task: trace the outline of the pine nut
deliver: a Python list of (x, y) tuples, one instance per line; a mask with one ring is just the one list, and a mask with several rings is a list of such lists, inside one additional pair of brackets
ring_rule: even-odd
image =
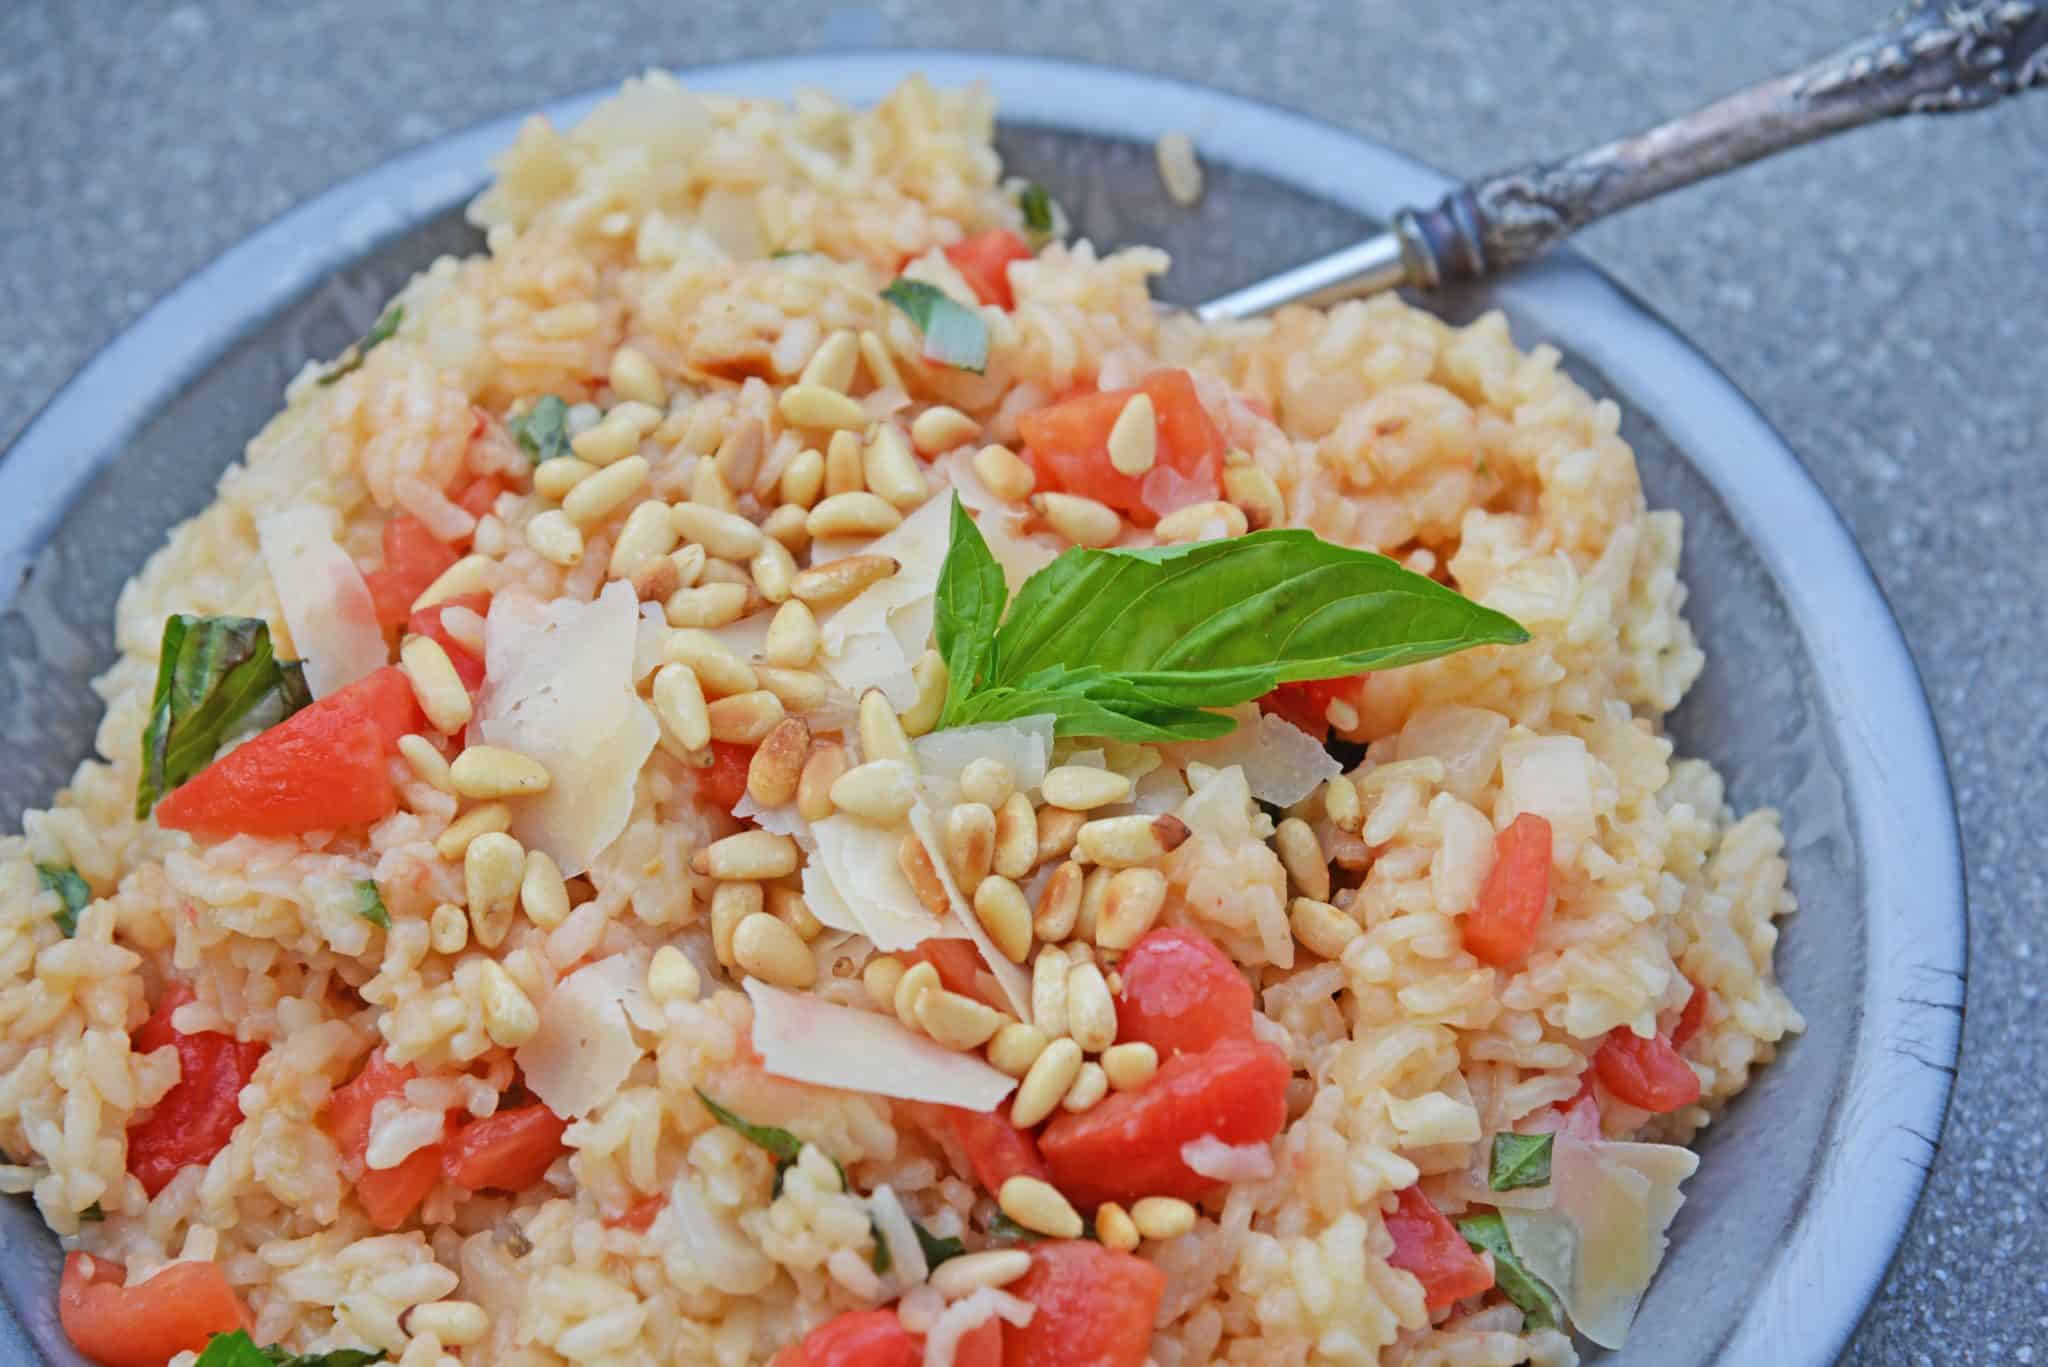
[(1023, 1078), (1049, 1043), (1048, 1036), (1034, 1025), (1012, 1022), (1001, 1027), (989, 1043), (985, 1055), (992, 1066), (1010, 1077)]
[(859, 337), (861, 357), (876, 388), (903, 390), (905, 385), (884, 340), (875, 331), (863, 330)]
[(1176, 1198), (1155, 1196), (1143, 1198), (1134, 1203), (1130, 1213), (1133, 1224), (1144, 1238), (1154, 1240), (1177, 1238), (1190, 1232), (1196, 1223), (1196, 1211), (1189, 1202)]
[(778, 398), (778, 410), (785, 422), (795, 427), (815, 429), (856, 429), (864, 427), (868, 420), (866, 412), (860, 404), (844, 394), (820, 385), (799, 383), (784, 390)]
[(611, 388), (621, 398), (657, 407), (664, 405), (667, 399), (665, 387), (655, 366), (642, 352), (629, 345), (624, 345), (615, 350), (609, 368), (608, 377)]
[(982, 803), (993, 810), (1000, 810), (1014, 793), (1014, 775), (1008, 765), (1001, 761), (990, 757), (976, 757), (964, 766), (959, 777), (959, 786), (964, 800)]
[(792, 928), (772, 915), (762, 912), (747, 916), (736, 927), (733, 938), (733, 952), (736, 963), (743, 972), (775, 986), (796, 990), (810, 987), (816, 981), (816, 963), (811, 951)]
[(810, 543), (810, 536), (807, 527), (807, 509), (792, 504), (784, 504), (772, 510), (760, 523), (763, 534), (776, 540), (796, 554), (801, 554)]
[(749, 830), (719, 839), (699, 850), (692, 860), (692, 869), (699, 874), (721, 880), (758, 880), (785, 877), (797, 871), (799, 849), (789, 836), (758, 830)]
[(907, 970), (901, 960), (889, 955), (881, 955), (869, 960), (862, 968), (862, 982), (871, 999), (883, 1009), (893, 1011), (895, 994)]
[(442, 734), (452, 734), (466, 727), (474, 713), (471, 697), (442, 645), (429, 636), (408, 636), (401, 647), (400, 662), (416, 699), (430, 724)]
[(654, 952), (649, 967), (647, 988), (657, 1003), (696, 1001), (701, 991), (701, 973), (687, 955), (674, 945), (663, 945)]
[(917, 1010), (921, 998), (928, 993), (943, 990), (936, 967), (927, 961), (921, 961), (907, 968), (898, 982), (892, 1001), (893, 1010), (902, 1024), (911, 1029), (918, 1029)]
[(1134, 477), (1145, 475), (1155, 465), (1157, 436), (1155, 407), (1149, 394), (1140, 391), (1124, 404), (1107, 437), (1107, 451), (1111, 465), (1117, 472)]
[(1005, 1020), (1003, 1013), (965, 996), (941, 988), (925, 992), (915, 1005), (918, 1024), (933, 1040), (949, 1048), (964, 1051), (977, 1049), (988, 1041)]
[(745, 615), (750, 595), (750, 585), (725, 582), (712, 582), (677, 590), (663, 605), (667, 621), (674, 627), (716, 628), (729, 625)]
[(1033, 921), (1031, 911), (1022, 891), (1014, 881), (1000, 875), (989, 875), (980, 881), (973, 893), (973, 910), (977, 920), (1003, 955), (1015, 963), (1023, 963), (1028, 956), (1032, 941)]
[(517, 901), (524, 871), (525, 849), (508, 833), (487, 831), (470, 842), (464, 854), (464, 885), (474, 937), (480, 947), (494, 950), (510, 928), (511, 913)]
[(807, 531), (813, 538), (843, 538), (880, 536), (901, 524), (902, 514), (895, 506), (877, 494), (863, 490), (830, 495), (812, 509), (806, 520)]
[(1145, 1085), (1158, 1070), (1159, 1060), (1155, 1045), (1143, 1042), (1128, 1042), (1115, 1045), (1103, 1052), (1101, 1060), (1109, 1084), (1118, 1091), (1134, 1090)]
[(1067, 990), (1071, 959), (1065, 950), (1055, 944), (1048, 943), (1040, 948), (1033, 962), (1031, 986), (1032, 1023), (1050, 1037), (1066, 1036), (1068, 1032), (1068, 1005)]
[(544, 559), (560, 567), (572, 567), (580, 563), (585, 550), (585, 541), (582, 531), (557, 507), (538, 512), (526, 524), (524, 533), (527, 544)]
[[(641, 566), (628, 580), (639, 601), (663, 603), (679, 589), (686, 586), (678, 567), (678, 557), (672, 553)], [(693, 547), (689, 548), (701, 556), (701, 548)]]
[(414, 733), (401, 736), (396, 747), (419, 780), (442, 792), (453, 793), (454, 787), (448, 761), (434, 744), (421, 735)]
[(1069, 1030), (1074, 1040), (1086, 1053), (1099, 1053), (1115, 1044), (1117, 1025), (1115, 1006), (1099, 966), (1092, 962), (1076, 963), (1069, 971), (1067, 982), (1067, 1006)]
[(793, 583), (798, 570), (792, 553), (781, 542), (764, 537), (759, 548), (749, 560), (748, 569), (756, 587), (767, 602), (779, 604), (786, 602), (791, 596)]
[(821, 709), (831, 697), (831, 684), (824, 675), (808, 670), (790, 670), (763, 664), (755, 669), (762, 688), (776, 697), (788, 712), (807, 713)]
[(827, 336), (805, 365), (799, 378), (800, 384), (817, 386), (843, 394), (851, 387), (859, 356), (859, 343), (855, 332), (840, 328)]
[(780, 476), (779, 493), (783, 503), (807, 510), (816, 503), (822, 492), (825, 480), (825, 457), (814, 448), (806, 448), (798, 453)]
[(453, 642), (481, 660), (486, 653), (485, 618), (470, 607), (451, 604), (441, 615), (442, 627)]
[(565, 880), (555, 860), (541, 849), (529, 849), (525, 857), (520, 888), (520, 901), (527, 919), (542, 929), (552, 929), (566, 918), (570, 910), (570, 902)]
[(846, 771), (831, 785), (830, 796), (833, 806), (872, 824), (888, 827), (900, 825), (918, 798), (915, 771), (904, 760), (882, 759), (869, 761)]
[(659, 424), (662, 414), (651, 405), (629, 401), (615, 406), (598, 423), (573, 437), (570, 444), (575, 456), (599, 467), (608, 467), (629, 456), (635, 451), (646, 434)]
[(851, 431), (833, 432), (827, 444), (824, 460), (825, 473), (824, 494), (827, 498), (865, 489), (864, 460), (862, 445), (857, 434)]
[(943, 833), (946, 857), (957, 884), (964, 888), (975, 888), (990, 873), (995, 835), (995, 816), (984, 804), (962, 803), (948, 813)]
[(757, 745), (786, 714), (782, 701), (772, 692), (756, 690), (719, 699), (708, 704), (707, 713), (712, 739), (729, 743)]
[(1328, 901), (1331, 889), (1330, 874), (1324, 853), (1312, 827), (1300, 818), (1291, 817), (1283, 820), (1275, 830), (1273, 842), (1283, 866), (1300, 894), (1321, 901)]
[(1290, 906), (1289, 921), (1295, 937), (1308, 949), (1326, 959), (1338, 960), (1352, 940), (1363, 933), (1362, 928), (1342, 910), (1325, 901), (1297, 896)]
[(766, 447), (766, 432), (762, 421), (749, 417), (736, 422), (724, 436), (709, 463), (693, 473), (700, 476), (716, 473), (723, 496), (719, 499), (695, 499), (691, 500), (727, 512), (735, 511), (732, 490), (753, 487)]
[(435, 841), (436, 852), (442, 859), (452, 861), (463, 858), (469, 845), (477, 836), (490, 832), (503, 832), (509, 829), (511, 818), (510, 808), (502, 802), (492, 802), (475, 807), (454, 820)]
[(649, 499), (635, 506), (622, 525), (615, 540), (607, 569), (609, 578), (631, 581), (645, 567), (670, 555), (677, 547), (677, 536), (671, 525), (668, 507)]
[(901, 563), (889, 556), (865, 553), (847, 556), (801, 571), (792, 582), (792, 596), (815, 608), (834, 605), (850, 599), (869, 587), (897, 573)]
[(412, 611), (417, 612), (451, 599), (487, 591), (491, 588), (497, 563), (487, 556), (474, 553), (463, 557), (441, 574), (412, 604)]
[(449, 769), (457, 795), (475, 800), (535, 794), (546, 791), (552, 779), (545, 766), (530, 757), (508, 749), (487, 745), (471, 745), (457, 755)]
[(916, 894), (923, 909), (933, 916), (944, 918), (951, 910), (950, 899), (929, 852), (919, 837), (913, 832), (905, 834), (898, 847), (898, 865)]
[(911, 424), (911, 439), (920, 453), (931, 456), (950, 451), (973, 439), (980, 431), (980, 424), (956, 408), (938, 404), (922, 413)]
[(1272, 475), (1256, 465), (1246, 464), (1225, 467), (1222, 475), (1225, 493), (1230, 502), (1242, 510), (1249, 528), (1256, 530), (1278, 525), (1286, 519), (1285, 500)]
[(1109, 880), (1116, 877), (1116, 870), (1099, 866), (1088, 870), (1088, 876), (1081, 880), (1081, 910), (1074, 916), (1074, 936), (1080, 942), (1072, 947), (1075, 959), (1092, 952), (1089, 947), (1095, 943), (1095, 923), (1102, 919), (1102, 908), (1109, 900)]
[(858, 712), (858, 733), (864, 757), (869, 760), (888, 758), (910, 761), (912, 756), (907, 736), (886, 697), (879, 689), (868, 689), (860, 698)]
[(1357, 833), (1363, 822), (1362, 803), (1355, 783), (1347, 776), (1340, 775), (1329, 780), (1323, 790), (1325, 814), (1335, 827), (1348, 833)]
[(562, 456), (543, 461), (535, 468), (533, 477), (535, 492), (545, 498), (559, 502), (577, 484), (596, 471), (596, 466), (572, 456)]
[(1127, 777), (1112, 770), (1083, 765), (1061, 765), (1047, 772), (1040, 787), (1046, 803), (1063, 809), (1083, 812), (1124, 801), (1129, 798), (1133, 785)]
[(1084, 1063), (1061, 1103), (1062, 1109), (1072, 1113), (1083, 1113), (1103, 1100), (1109, 1089), (1105, 1072), (1099, 1063), (1091, 1061)]
[(1053, 859), (1064, 858), (1074, 849), (1080, 829), (1087, 819), (1082, 815), (1046, 805), (1036, 812), (1037, 849), (1034, 863), (1041, 864)]
[(1048, 492), (1031, 496), (1030, 505), (1057, 535), (1077, 546), (1099, 548), (1113, 545), (1122, 533), (1122, 520), (1116, 512), (1100, 502), (1071, 494)]
[[(709, 459), (699, 459), (692, 469), (687, 502), (726, 513), (737, 513), (738, 505), (730, 484), (715, 456)], [(721, 444), (720, 451), (724, 450), (733, 442), (733, 436), (728, 436), (727, 442)]]
[(758, 882), (725, 882), (714, 888), (710, 903), (710, 915), (714, 954), (720, 963), (729, 968), (735, 967), (734, 939), (738, 926), (749, 917), (763, 911), (765, 904), (764, 891)]
[(707, 698), (756, 690), (759, 685), (755, 672), (715, 635), (703, 629), (684, 628), (672, 631), (664, 641), (664, 658), (670, 662), (688, 666), (696, 676)]
[(771, 885), (765, 889), (766, 909), (789, 927), (807, 943), (817, 938), (824, 928), (812, 912), (801, 893), (791, 888)]
[(1118, 1203), (1108, 1202), (1098, 1207), (1095, 1218), (1095, 1230), (1099, 1241), (1106, 1247), (1119, 1252), (1130, 1253), (1140, 1244), (1140, 1236), (1128, 1213)]
[(1060, 1037), (1052, 1040), (1033, 1063), (1023, 1079), (1012, 1103), (1011, 1122), (1021, 1129), (1029, 1129), (1047, 1117), (1064, 1097), (1079, 1072), (1083, 1059), (1081, 1047), (1070, 1038)]
[(943, 657), (934, 649), (927, 648), (912, 666), (911, 675), (918, 689), (918, 696), (909, 709), (902, 713), (900, 719), (907, 735), (916, 737), (928, 734), (936, 727), (944, 707), (949, 683)]
[(1247, 520), (1243, 512), (1234, 505), (1220, 500), (1210, 500), (1182, 507), (1160, 519), (1153, 532), (1160, 544), (1175, 544), (1213, 538), (1219, 534), (1231, 537), (1244, 535), (1247, 529)]
[(805, 603), (792, 599), (779, 607), (771, 620), (764, 643), (763, 654), (769, 664), (784, 668), (803, 668), (814, 662), (821, 643), (821, 636), (814, 613)]
[(1108, 881), (1105, 901), (1098, 915), (1093, 940), (1103, 950), (1127, 950), (1153, 926), (1164, 907), (1167, 885), (1165, 875), (1152, 868), (1132, 868), (1119, 871)]
[(673, 530), (686, 540), (703, 546), (709, 555), (722, 559), (741, 561), (748, 559), (760, 548), (763, 538), (758, 527), (740, 515), (692, 503), (679, 503), (669, 508), (668, 513)]
[(1076, 839), (1076, 847), (1081, 857), (1091, 862), (1114, 867), (1143, 864), (1176, 850), (1189, 836), (1189, 828), (1177, 817), (1169, 813), (1102, 818), (1082, 824)]
[(1032, 1264), (1030, 1255), (1026, 1250), (1017, 1248), (997, 1248), (952, 1257), (931, 1272), (930, 1285), (948, 1300), (962, 1299), (978, 1290), (999, 1288), (1019, 1279), (1029, 1271)]
[(1003, 1213), (1018, 1224), (1037, 1233), (1060, 1239), (1079, 1238), (1085, 1227), (1079, 1215), (1064, 1195), (1046, 1181), (1019, 1174), (1006, 1180), (998, 1194), (998, 1204)]
[(602, 521), (640, 491), (647, 481), (650, 467), (646, 459), (639, 456), (630, 456), (599, 470), (577, 483), (563, 498), (560, 509), (574, 522), (586, 527)]
[[(993, 863), (994, 871), (1013, 880), (1024, 879), (1039, 863), (1039, 822), (1028, 795), (1014, 791), (997, 806), (996, 840)], [(966, 775), (963, 770), (963, 794)]]
[(1035, 473), (1031, 466), (1004, 446), (992, 444), (982, 447), (973, 458), (972, 463), (975, 473), (992, 492), (1005, 501), (1020, 503), (1029, 498), (1035, 487)]
[(772, 727), (748, 763), (747, 791), (757, 805), (764, 808), (781, 807), (794, 799), (810, 742), (810, 733), (807, 725), (798, 718), (786, 718)]
[(530, 1040), (539, 1029), (538, 1011), (522, 989), (501, 964), (491, 958), (479, 959), (483, 1014), (486, 1033), (493, 1043), (506, 1048), (517, 1048)]
[(830, 795), (830, 788), (849, 767), (845, 748), (836, 742), (826, 742), (814, 746), (801, 772), (796, 799), (799, 813), (805, 821), (816, 822), (827, 818), (835, 811)]
[(889, 422), (877, 427), (865, 447), (863, 457), (863, 476), (866, 487), (902, 513), (920, 506), (930, 494), (925, 474), (899, 429)]
[(469, 935), (468, 920), (463, 909), (452, 904), (443, 903), (435, 907), (429, 918), (429, 943), (434, 951), (446, 955), (458, 954), (466, 947)]
[(697, 675), (686, 665), (672, 663), (664, 665), (655, 673), (651, 696), (657, 717), (674, 741), (686, 751), (700, 751), (710, 743), (711, 735), (708, 709)]
[(1038, 905), (1033, 916), (1033, 930), (1037, 937), (1050, 943), (1062, 942), (1073, 933), (1080, 909), (1085, 875), (1081, 865), (1069, 860), (1063, 862), (1054, 870), (1041, 891)]

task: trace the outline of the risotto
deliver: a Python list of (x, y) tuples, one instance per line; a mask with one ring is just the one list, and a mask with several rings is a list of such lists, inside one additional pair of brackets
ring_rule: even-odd
[(699, 97), (650, 74), (565, 131), (531, 122), (471, 210), (488, 250), (426, 269), (346, 355), (297, 378), (280, 413), (122, 594), (96, 756), (0, 850), (0, 1185), (31, 1198), (68, 1253), (57, 1309), (71, 1342), (102, 1364), (766, 1363), (787, 1367), (1574, 1363), (1576, 1342), (1621, 1343), (1697, 1160), (1685, 1146), (1801, 1022), (1771, 974), (1777, 919), (1792, 910), (1776, 814), (1732, 812), (1709, 765), (1677, 756), (1661, 725), (1703, 665), (1682, 613), (1679, 517), (1648, 510), (1617, 417), (1490, 316), (1456, 329), (1391, 297), (1211, 328), (1153, 305), (1162, 252), (1072, 243), (1046, 190), (1002, 176), (986, 95), (907, 82), (872, 110)]

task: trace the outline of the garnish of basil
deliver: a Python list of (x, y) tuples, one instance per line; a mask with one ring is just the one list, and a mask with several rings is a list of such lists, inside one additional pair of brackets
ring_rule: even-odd
[(1513, 1251), (1504, 1221), (1496, 1211), (1483, 1211), (1460, 1219), (1457, 1224), (1460, 1233), (1474, 1250), (1492, 1254), (1496, 1285), (1509, 1300), (1524, 1312), (1524, 1329), (1559, 1329), (1565, 1325), (1565, 1314), (1555, 1292), (1528, 1271)]
[(53, 919), (66, 938), (74, 937), (77, 929), (77, 916), (92, 899), (91, 888), (72, 867), (36, 864), (38, 879), (42, 888), (58, 895), (62, 904), (53, 915)]
[(1526, 1188), (1548, 1186), (1551, 1174), (1551, 1159), (1554, 1135), (1501, 1133), (1494, 1137), (1490, 1156), (1489, 1187), (1496, 1192)]
[(998, 1212), (991, 1216), (985, 1234), (992, 1245), (1003, 1246), (1040, 1241), (1045, 1237), (1013, 1220), (1005, 1214)]
[(567, 428), (568, 406), (565, 401), (555, 395), (544, 395), (524, 414), (507, 420), (507, 428), (535, 464), (571, 454), (570, 438)]
[(373, 879), (363, 879), (356, 882), (357, 913), (360, 917), (388, 931), (392, 924), (388, 911)]
[(312, 1354), (293, 1354), (278, 1346), (258, 1346), (244, 1329), (229, 1333), (212, 1335), (193, 1367), (363, 1367), (386, 1360), (385, 1352), (357, 1349), (344, 1349)]
[(964, 725), (1051, 713), (1056, 733), (1140, 742), (1209, 739), (1230, 733), (1235, 721), (1216, 710), (1255, 699), (1283, 683), (1340, 677), (1425, 661), (1482, 644), (1517, 644), (1529, 638), (1520, 624), (1378, 554), (1327, 544), (1305, 529), (1277, 529), (1215, 541), (1142, 549), (1070, 549), (1028, 579), (1004, 612), (1001, 575), (978, 530), (957, 503), (935, 597), (935, 632), (950, 675), (942, 725)]
[[(911, 1227), (930, 1270), (953, 1258), (963, 1255), (966, 1251), (964, 1243), (957, 1237), (940, 1238), (932, 1234), (916, 1220), (911, 1220)], [(887, 1275), (893, 1267), (893, 1254), (874, 1216), (869, 1215), (874, 1247), (870, 1260), (871, 1267), (879, 1275)]]
[(329, 386), (361, 367), (368, 353), (394, 335), (403, 321), (404, 311), (402, 306), (393, 305), (378, 318), (369, 331), (359, 342), (352, 344), (339, 361), (318, 379), (320, 386)]
[[(790, 1131), (777, 1127), (754, 1124), (722, 1106), (698, 1087), (696, 1093), (702, 1103), (718, 1122), (735, 1131), (750, 1142), (767, 1152), (776, 1160), (772, 1190), (773, 1195), (780, 1196), (787, 1170), (797, 1162), (804, 1143)], [(842, 1164), (828, 1156), (839, 1176), (842, 1190), (851, 1190)]]
[(1056, 233), (1056, 217), (1051, 196), (1043, 186), (1035, 182), (1026, 182), (1019, 191), (1018, 202), (1024, 225), (1035, 242), (1040, 245)]
[(142, 763), (135, 812), (137, 819), (146, 818), (158, 800), (204, 768), (227, 741), (277, 723), (313, 701), (300, 663), (275, 658), (267, 623), (260, 619), (177, 614), (166, 619), (150, 718), (142, 739)]
[(918, 326), (924, 336), (924, 354), (936, 362), (978, 374), (985, 372), (988, 354), (989, 338), (986, 321), (975, 310), (964, 306), (930, 283), (901, 277), (881, 292), (881, 297), (895, 305)]

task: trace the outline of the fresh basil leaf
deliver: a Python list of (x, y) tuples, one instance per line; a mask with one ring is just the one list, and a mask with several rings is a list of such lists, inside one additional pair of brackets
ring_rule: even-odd
[(352, 344), (339, 361), (319, 378), (318, 385), (328, 386), (361, 367), (368, 353), (395, 334), (403, 320), (404, 312), (402, 306), (393, 305), (378, 318), (369, 331), (359, 342)]
[[(780, 1196), (787, 1169), (796, 1163), (804, 1143), (791, 1132), (777, 1127), (758, 1125), (748, 1121), (720, 1105), (699, 1087), (695, 1094), (718, 1122), (738, 1132), (741, 1136), (770, 1154), (776, 1161), (771, 1195)], [(827, 1155), (839, 1175), (842, 1190), (851, 1190), (843, 1165)]]
[(1235, 722), (1225, 714), (1166, 704), (1098, 670), (1074, 672), (1048, 671), (1015, 687), (999, 686), (968, 696), (950, 725), (968, 725), (1012, 720), (1035, 715), (1052, 715), (1057, 735), (1080, 735), (1138, 743), (1215, 739), (1232, 731)]
[(383, 1361), (387, 1355), (381, 1351), (346, 1349), (314, 1354), (293, 1354), (278, 1346), (258, 1346), (244, 1329), (230, 1333), (213, 1335), (195, 1363), (195, 1367), (362, 1367)]
[(507, 428), (535, 464), (571, 454), (570, 439), (567, 429), (568, 406), (559, 396), (543, 395), (525, 414), (507, 420)]
[(1513, 1251), (1505, 1224), (1498, 1212), (1484, 1211), (1459, 1219), (1457, 1227), (1469, 1246), (1493, 1256), (1496, 1285), (1509, 1300), (1524, 1311), (1525, 1329), (1559, 1329), (1565, 1326), (1565, 1313), (1555, 1293), (1545, 1284), (1528, 1271)]
[(934, 1268), (955, 1257), (962, 1256), (966, 1251), (963, 1241), (957, 1237), (941, 1238), (932, 1234), (920, 1223), (913, 1219), (912, 1227), (929, 1268)]
[(878, 1275), (887, 1275), (893, 1267), (893, 1254), (876, 1218), (871, 1212), (869, 1218), (873, 1248), (870, 1260), (873, 1271)]
[(780, 260), (818, 255), (821, 253), (809, 249), (785, 248), (770, 253), (769, 260)]
[(924, 333), (924, 354), (934, 361), (978, 374), (985, 372), (989, 340), (986, 322), (977, 311), (964, 306), (930, 283), (901, 277), (882, 291), (882, 297), (904, 312)]
[(1008, 591), (1003, 572), (956, 493), (952, 502), (949, 547), (936, 584), (934, 620), (936, 642), (948, 672), (947, 696), (939, 725), (956, 725), (959, 708), (978, 687), (984, 674), (991, 671), (996, 635)]
[(1489, 1179), (1489, 1187), (1496, 1192), (1549, 1185), (1551, 1172), (1551, 1159), (1554, 1135), (1549, 1133), (1524, 1135), (1504, 1132), (1495, 1135), (1491, 1149)]
[(77, 914), (92, 901), (91, 888), (72, 867), (36, 864), (38, 879), (43, 889), (55, 893), (63, 904), (53, 915), (53, 919), (67, 939), (75, 936), (77, 928)]
[(1056, 230), (1056, 220), (1051, 196), (1043, 186), (1035, 182), (1027, 182), (1019, 191), (1018, 201), (1024, 224), (1029, 232), (1041, 241), (1052, 236)]
[(393, 926), (374, 879), (364, 879), (357, 882), (357, 914), (364, 919), (388, 931)]
[(1004, 1214), (998, 1212), (991, 1217), (986, 1230), (986, 1236), (991, 1244), (1001, 1246), (1040, 1241), (1046, 1237), (1021, 1225)]
[(135, 809), (137, 819), (145, 818), (162, 797), (207, 766), (223, 745), (249, 724), (272, 725), (312, 702), (300, 664), (275, 659), (267, 623), (260, 619), (176, 614), (166, 619), (151, 715), (142, 739), (143, 755)]

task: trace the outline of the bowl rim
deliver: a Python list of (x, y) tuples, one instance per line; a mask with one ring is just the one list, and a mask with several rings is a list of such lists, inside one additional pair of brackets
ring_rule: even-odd
[[(1838, 512), (1756, 406), (1699, 351), (1639, 299), (1569, 249), (1492, 285), (1496, 297), (1568, 324), (1569, 343), (1665, 432), (1722, 502), (1783, 593), (1811, 656), (1819, 698), (1840, 735), (1843, 778), (1853, 790), (1869, 946), (1856, 1046), (1836, 1093), (1855, 1092), (1855, 1144), (1836, 1143), (1827, 1179), (1815, 1184), (1758, 1284), (1763, 1292), (1718, 1348), (1723, 1360), (1832, 1363), (1872, 1302), (1906, 1232), (1946, 1118), (1961, 1041), (1968, 930), (1959, 824), (1941, 741), (1909, 648), (1873, 574)], [(159, 408), (261, 322), (342, 267), (473, 195), (487, 181), (487, 165), (532, 114), (571, 123), (612, 92), (608, 86), (491, 119), (397, 155), (292, 208), (198, 269), (81, 366), (27, 423), (0, 459), (0, 610), (5, 610), (72, 500)], [(983, 83), (996, 97), (1002, 123), (1149, 142), (1172, 130), (1191, 133), (1205, 161), (1237, 166), (1376, 219), (1445, 194), (1453, 179), (1367, 137), (1270, 102), (1101, 64), (966, 50), (884, 49), (845, 54), (755, 58), (672, 70), (693, 90), (783, 98), (809, 87), (864, 105), (914, 71), (941, 85)], [(0, 1315), (0, 1342), (25, 1361), (36, 1351), (11, 1313)], [(1845, 1107), (1838, 1098), (1826, 1137), (1839, 1142)]]

